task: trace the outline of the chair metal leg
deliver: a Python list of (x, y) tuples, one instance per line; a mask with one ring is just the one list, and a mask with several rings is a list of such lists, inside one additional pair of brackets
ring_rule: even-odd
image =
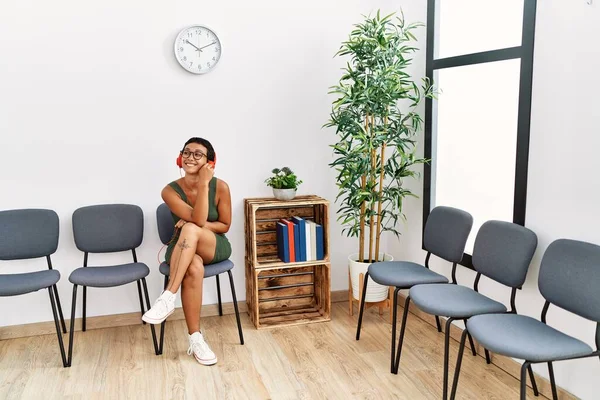
[(549, 374), (551, 385), (553, 400), (558, 400), (558, 396), (556, 386), (552, 362), (549, 362), (548, 364)]
[[(159, 351), (156, 334), (154, 324), (150, 324), (151, 332), (156, 356), (160, 354)], [(150, 303), (147, 286), (145, 278), (141, 278), (142, 282), (144, 291), (145, 299), (149, 309), (151, 308)]]
[(442, 332), (442, 329), (440, 320), (439, 316), (436, 315), (435, 317), (436, 323), (437, 328), (438, 332)]
[[(360, 308), (358, 321), (357, 325), (356, 340), (359, 340), (360, 338), (361, 327), (363, 315), (367, 288), (369, 277), (369, 272), (367, 271), (364, 278), (363, 290), (361, 295), (361, 299), (359, 303)], [(393, 303), (394, 309), (394, 317), (393, 326), (395, 326), (396, 312), (397, 301), (395, 296)], [(353, 290), (350, 287), (349, 290)]]
[(232, 294), (234, 306), (236, 317), (238, 327), (238, 331), (240, 339), (240, 344), (242, 345), (244, 344), (244, 340), (238, 307), (238, 306), (234, 283), (232, 274), (231, 270), (226, 271), (228, 272), (230, 283)]
[(87, 306), (86, 308), (87, 292), (87, 287), (85, 286), (83, 286), (83, 305), (82, 324), (82, 331), (86, 332), (86, 314)]
[(73, 284), (72, 306), (70, 324), (69, 343), (68, 360), (67, 358), (68, 367), (71, 367), (72, 361), (73, 348), (73, 344), (74, 338), (73, 339), (74, 329), (75, 317), (76, 307), (77, 285)]
[(530, 363), (526, 361), (522, 365), (521, 369), (520, 384), (520, 400), (526, 400), (526, 389), (527, 371), (530, 365)]
[[(393, 373), (396, 374), (398, 373), (401, 354), (406, 325), (410, 302), (410, 296), (407, 296), (404, 306), (402, 322), (400, 335), (398, 345), (398, 349), (396, 353), (395, 361), (395, 365), (393, 365)], [(397, 299), (397, 294), (400, 289), (396, 287), (395, 295), (395, 299)], [(393, 332), (393, 336), (395, 336), (395, 326)], [(392, 344), (392, 353), (394, 346), (394, 341)], [(396, 320), (394, 316), (394, 324)]]
[(455, 399), (458, 383), (460, 372), (461, 365), (468, 331), (465, 329), (462, 334), (460, 343), (459, 348), (454, 375), (452, 389), (450, 397), (451, 400)]
[(56, 285), (53, 285), (54, 295), (58, 309), (58, 313), (59, 313), (62, 330), (63, 333), (67, 333), (66, 325), (65, 322), (64, 318), (61, 304)]
[[(475, 356), (477, 355), (475, 345), (472, 337), (470, 333), (467, 331), (469, 333), (467, 333), (471, 349), (473, 356)], [(467, 321), (465, 318), (463, 321), (465, 325), (465, 331), (466, 329), (466, 325)]]
[[(161, 323), (160, 337), (159, 344), (159, 350), (157, 355), (159, 355), (163, 354), (164, 336), (164, 335), (166, 320)], [(164, 281), (164, 289), (165, 291), (168, 285), (169, 276), (165, 276)]]
[(485, 352), (486, 362), (487, 364), (491, 364), (491, 359), (489, 351), (486, 349), (485, 348)]
[[(398, 295), (399, 290), (397, 287), (394, 289), (393, 300), (393, 310), (391, 340), (391, 373), (397, 374), (396, 368), (395, 357), (395, 345), (396, 347), (395, 339), (396, 335), (397, 317)], [(406, 311), (406, 306), (404, 309), (404, 314)]]
[[(65, 352), (64, 345), (63, 341), (60, 327), (55, 303), (53, 293), (53, 289), (49, 287), (48, 289), (50, 300), (51, 305), (56, 329), (63, 365), (66, 368), (68, 365)], [(63, 322), (64, 325), (64, 319)]]
[(448, 378), (449, 370), (448, 372), (449, 366), (449, 347), (450, 333), (451, 325), (455, 318), (449, 317), (446, 321), (445, 331), (444, 352), (443, 377), (443, 400), (447, 400), (448, 394)]
[(529, 365), (528, 369), (530, 380), (531, 380), (532, 388), (536, 397), (540, 395), (539, 394), (533, 371), (531, 365)]
[(219, 316), (221, 316), (223, 315), (222, 306), (221, 294), (220, 285), (220, 281), (218, 273), (216, 276), (217, 291), (218, 299), (218, 306)]
[[(139, 280), (138, 279), (137, 284), (138, 292), (140, 305), (141, 311), (141, 315), (143, 316), (145, 312), (143, 300), (142, 295), (141, 285)], [(142, 320), (142, 322), (145, 326), (146, 322)]]

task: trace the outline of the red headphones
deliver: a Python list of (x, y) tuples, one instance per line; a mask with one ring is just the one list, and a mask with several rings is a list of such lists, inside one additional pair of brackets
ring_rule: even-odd
[[(179, 168), (182, 168), (182, 152), (180, 152), (180, 153), (176, 160), (176, 163)], [(217, 157), (215, 151), (214, 156), (214, 160), (212, 161), (209, 160), (208, 163), (210, 165), (215, 169)]]

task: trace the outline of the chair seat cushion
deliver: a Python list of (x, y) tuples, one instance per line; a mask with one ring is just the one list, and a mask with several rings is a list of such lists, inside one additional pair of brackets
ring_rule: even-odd
[[(228, 259), (217, 263), (206, 265), (204, 267), (204, 276), (205, 278), (214, 276), (222, 273), (232, 269), (234, 266), (233, 262)], [(170, 266), (166, 262), (162, 262), (159, 267), (160, 273), (166, 276), (170, 275)]]
[(453, 284), (426, 284), (424, 285), (418, 285), (411, 288), (409, 294), (413, 303), (420, 309), (432, 315), (444, 316), (456, 318), (463, 317), (470, 317), (476, 315), (492, 313), (504, 313), (508, 309), (501, 303), (491, 299), (467, 287)]
[(77, 269), (72, 272), (69, 278), (70, 282), (77, 285), (95, 287), (111, 287), (118, 286), (137, 281), (147, 276), (150, 272), (148, 267), (143, 263), (131, 263), (122, 265), (93, 267), (82, 267)]
[(159, 267), (159, 272), (164, 275), (167, 276), (171, 275), (170, 274), (170, 266), (166, 262), (162, 262)]
[(401, 261), (387, 261), (383, 262), (377, 262), (370, 265), (368, 269), (369, 277), (379, 284), (389, 286), (394, 286), (402, 288), (409, 288), (417, 284), (436, 283), (448, 283), (448, 279), (444, 276), (437, 273), (417, 263)]
[(0, 296), (12, 296), (24, 294), (47, 288), (57, 283), (60, 278), (60, 273), (56, 270), (45, 270), (28, 273), (12, 274), (4, 274), (0, 275)]
[(471, 317), (467, 322), (467, 327), (474, 339), (481, 343), (484, 347), (493, 352), (507, 356), (534, 362), (539, 362), (586, 355), (592, 353), (592, 348), (584, 342), (563, 333), (531, 317), (515, 314), (488, 314)]

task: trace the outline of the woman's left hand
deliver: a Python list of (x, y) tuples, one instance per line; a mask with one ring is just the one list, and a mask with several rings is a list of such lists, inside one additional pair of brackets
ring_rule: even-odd
[(180, 219), (175, 225), (175, 229), (179, 229), (188, 222), (182, 219)]

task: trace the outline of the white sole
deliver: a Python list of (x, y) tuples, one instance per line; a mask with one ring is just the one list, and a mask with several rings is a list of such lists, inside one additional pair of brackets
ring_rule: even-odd
[(195, 353), (193, 353), (194, 357), (198, 363), (207, 366), (213, 365), (217, 363), (217, 358), (215, 357), (214, 359), (204, 360), (198, 358)]
[(174, 309), (172, 309), (164, 318), (160, 319), (156, 319), (148, 318), (145, 313), (142, 317), (142, 320), (147, 323), (154, 324), (160, 324), (166, 320), (174, 311)]

